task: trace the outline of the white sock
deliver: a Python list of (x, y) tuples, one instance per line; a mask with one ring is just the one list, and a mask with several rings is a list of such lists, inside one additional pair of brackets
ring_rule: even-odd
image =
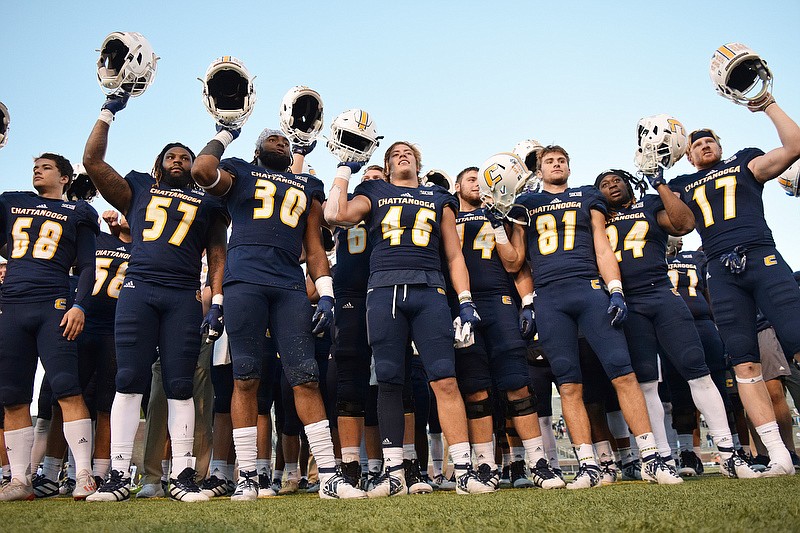
[(433, 465), (433, 471), (434, 477), (442, 473), (443, 469), (444, 453), (444, 449), (442, 437), (442, 433), (430, 433), (429, 436), (430, 450), (430, 454)]
[(673, 426), (672, 407), (672, 402), (662, 402), (662, 407), (664, 410), (664, 424), (668, 442), (672, 454), (677, 454), (678, 446), (678, 436)]
[(693, 451), (693, 434), (678, 434), (679, 443), (679, 447), (681, 452), (686, 451)]
[(554, 432), (552, 428), (552, 416), (542, 417), (538, 418), (546, 457), (552, 468), (559, 468), (557, 448)]
[(269, 475), (270, 471), (271, 463), (269, 459), (263, 458), (256, 458), (256, 469), (258, 474), (265, 474)]
[(602, 464), (614, 463), (614, 454), (611, 445), (610, 441), (607, 440), (594, 443), (595, 450), (597, 455), (598, 462)]
[(417, 454), (415, 446), (413, 443), (409, 444), (403, 443), (403, 460), (412, 460), (417, 459)]
[(285, 465), (284, 470), (286, 474), (287, 481), (297, 481), (299, 478), (299, 463), (295, 462), (291, 463), (286, 462)]
[(768, 452), (770, 459), (770, 463), (779, 462), (792, 468), (792, 460), (788, 450), (782, 440), (780, 434), (778, 425), (776, 421), (772, 421), (755, 428)]
[(513, 462), (524, 460), (525, 456), (525, 447), (511, 447), (510, 449)]
[(403, 451), (402, 447), (383, 447), (383, 455), (385, 468), (391, 470), (394, 475), (402, 474), (404, 477), (404, 471), (402, 467), (403, 457)]
[(534, 466), (540, 459), (545, 458), (545, 453), (544, 440), (543, 436), (539, 436), (530, 439), (522, 440), (523, 446), (527, 454), (529, 463)]
[(257, 448), (257, 426), (238, 428), (233, 428), (233, 440), (239, 467), (240, 475), (245, 472), (251, 472), (256, 470)]
[(360, 461), (360, 448), (356, 446), (351, 447), (341, 447), (342, 463), (350, 463), (356, 461)]
[(471, 458), (469, 441), (458, 443), (450, 444), (449, 451), (451, 459), (456, 470), (467, 470), (471, 464)]
[(114, 399), (110, 415), (111, 437), (111, 461), (112, 469), (122, 472), (124, 477), (128, 477), (135, 438), (139, 424), (142, 398), (143, 394), (117, 392)]
[(489, 465), (493, 471), (496, 467), (494, 459), (494, 449), (492, 441), (483, 443), (476, 443), (472, 445), (472, 449), (475, 459), (475, 464), (480, 465), (485, 463)]
[(649, 432), (636, 436), (635, 440), (636, 446), (639, 451), (640, 458), (644, 460), (659, 452), (653, 432)]
[(212, 459), (210, 463), (210, 475), (213, 475), (220, 479), (229, 479), (226, 475), (226, 461), (224, 460)]
[(728, 422), (723, 400), (710, 375), (687, 381), (690, 387), (693, 400), (698, 409), (703, 415), (715, 444), (719, 450), (721, 459), (726, 460), (731, 456), (734, 445)]
[[(68, 478), (75, 480), (76, 478), (76, 465), (74, 456), (72, 450), (68, 448), (67, 458), (66, 473)], [(91, 467), (87, 470), (91, 471)], [(90, 463), (91, 465), (91, 458)]]
[(630, 436), (630, 431), (627, 423), (621, 410), (617, 410), (606, 414), (608, 425), (614, 439), (619, 440)]
[(658, 381), (650, 381), (652, 382), (639, 383), (645, 399), (652, 432), (655, 437), (659, 453), (663, 457), (671, 457), (671, 449), (667, 437), (664, 422), (664, 413), (662, 403), (658, 393)]
[(34, 435), (33, 427), (29, 426), (23, 428), (4, 432), (5, 443), (10, 465), (10, 470), (11, 476), (28, 485), (32, 482), (30, 457), (31, 459), (31, 449), (33, 445)]
[(368, 466), (369, 472), (375, 473), (379, 473), (381, 471), (382, 463), (383, 463), (382, 459), (368, 459)]
[(63, 459), (45, 455), (42, 468), (42, 475), (49, 480), (57, 482), (63, 465)]
[(195, 410), (193, 397), (185, 400), (167, 399), (168, 413), (168, 429), (171, 441), (172, 459), (172, 470), (170, 477), (175, 478), (187, 467), (195, 468), (189, 465), (190, 461), (185, 461), (181, 458), (191, 458), (193, 454), (195, 419)]
[(36, 423), (33, 429), (34, 433), (34, 438), (31, 451), (31, 463), (35, 470), (39, 465), (42, 462), (46, 452), (47, 442), (47, 438), (51, 425), (51, 420), (41, 418), (37, 418)]
[(626, 465), (634, 461), (637, 457), (636, 453), (632, 449), (628, 447), (629, 448), (618, 448), (619, 458), (620, 456), (620, 461), (622, 465)]
[(168, 459), (161, 459), (161, 469), (162, 473), (161, 480), (164, 481), (168, 481), (171, 468), (171, 461)]
[(321, 481), (325, 481), (335, 471), (336, 463), (333, 444), (328, 419), (323, 420), (304, 426), (305, 433), (308, 439), (309, 447), (311, 453), (314, 457), (317, 464)]
[[(91, 460), (93, 449), (93, 430), (91, 418), (86, 418), (68, 422), (63, 422), (63, 429), (64, 435), (74, 458), (74, 463), (77, 473), (83, 470), (92, 471), (92, 466)], [(138, 417), (136, 421), (138, 429)]]
[(104, 458), (100, 459), (96, 457), (93, 461), (93, 475), (100, 477), (104, 479), (108, 473), (110, 469), (111, 462), (110, 458)]
[(575, 449), (579, 463), (579, 464), (584, 465), (590, 465), (597, 466), (594, 454), (594, 450), (591, 443), (583, 443), (575, 446)]

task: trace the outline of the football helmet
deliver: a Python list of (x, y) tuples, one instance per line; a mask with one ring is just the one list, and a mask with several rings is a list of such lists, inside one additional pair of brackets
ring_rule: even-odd
[(371, 117), (367, 112), (359, 109), (350, 109), (337, 116), (331, 124), (331, 135), (327, 142), (327, 146), (330, 152), (342, 162), (361, 162), (366, 163), (379, 145), (379, 141), (384, 137), (378, 135)]
[(710, 77), (718, 94), (740, 105), (746, 105), (750, 102), (759, 99), (772, 89), (773, 79), (772, 74), (765, 61), (758, 56), (753, 50), (740, 43), (728, 43), (718, 48), (713, 54), (710, 63)]
[(8, 138), (8, 134), (10, 122), (10, 116), (7, 107), (0, 101), (0, 148), (6, 145)]
[(320, 95), (314, 90), (304, 86), (295, 86), (286, 93), (281, 103), (280, 112), (280, 127), (288, 137), (292, 144), (309, 145), (316, 139), (323, 127), (323, 104)]
[(453, 188), (452, 181), (447, 173), (442, 170), (436, 169), (430, 169), (422, 178), (422, 185), (438, 185), (452, 192)]
[(638, 147), (633, 160), (643, 175), (655, 175), (659, 168), (669, 169), (682, 158), (687, 149), (687, 137), (685, 128), (678, 120), (666, 114), (659, 114), (640, 119), (637, 126)]
[(800, 161), (796, 161), (777, 177), (777, 180), (781, 187), (785, 190), (788, 195), (795, 197), (800, 196)]
[(66, 192), (66, 196), (69, 201), (75, 201), (80, 200), (91, 201), (97, 196), (98, 190), (87, 174), (82, 164), (79, 163), (75, 165), (72, 179)]
[(241, 128), (247, 120), (252, 112), (256, 101), (256, 95), (253, 80), (243, 63), (238, 59), (232, 56), (224, 56), (217, 59), (209, 65), (204, 77), (200, 80), (203, 84), (203, 100), (207, 110), (218, 124), (224, 127), (235, 129)]
[(521, 141), (515, 145), (512, 151), (520, 160), (522, 160), (529, 172), (534, 173), (537, 169), (537, 163), (538, 155), (544, 147), (537, 140), (531, 139)]
[(97, 63), (97, 70), (98, 82), (106, 94), (112, 94), (120, 88), (134, 97), (141, 95), (153, 81), (156, 71), (157, 57), (148, 41), (141, 34), (134, 32), (112, 32), (105, 39), (100, 50), (100, 56)]
[(529, 172), (518, 156), (512, 153), (502, 152), (489, 157), (480, 167), (478, 173), (478, 179), (481, 199), (488, 205), (493, 206), (501, 215), (506, 216), (513, 206), (516, 196), (522, 191), (525, 186)]

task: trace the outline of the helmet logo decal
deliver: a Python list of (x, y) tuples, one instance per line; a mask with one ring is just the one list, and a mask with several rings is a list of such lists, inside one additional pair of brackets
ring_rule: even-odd
[(359, 110), (356, 116), (356, 120), (359, 130), (366, 130), (370, 123), (368, 113), (362, 110)]

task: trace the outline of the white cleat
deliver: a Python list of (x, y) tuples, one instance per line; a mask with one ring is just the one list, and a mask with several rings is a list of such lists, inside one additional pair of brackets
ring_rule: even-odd
[(596, 465), (582, 464), (572, 482), (566, 485), (566, 488), (572, 490), (593, 488), (601, 486), (601, 469)]
[(775, 461), (771, 461), (766, 469), (761, 476), (766, 477), (775, 477), (787, 475), (794, 475), (795, 471), (792, 463), (785, 464), (781, 462)]
[[(383, 475), (377, 481), (376, 486), (366, 493), (369, 498), (375, 498), (407, 495), (407, 487), (403, 475), (398, 475), (393, 471), (386, 469)], [(402, 473), (402, 467), (395, 472)], [(323, 491), (319, 492), (322, 498)]]
[(656, 454), (655, 456), (643, 462), (641, 474), (643, 480), (662, 485), (674, 485), (683, 483), (683, 479), (669, 466), (664, 458)]
[(258, 477), (256, 471), (250, 472), (240, 472), (240, 476), (237, 482), (236, 488), (231, 497), (231, 501), (252, 501), (257, 500), (259, 490)]
[(90, 495), (95, 493), (97, 489), (93, 473), (86, 469), (82, 469), (76, 476), (75, 486), (71, 493), (74, 500), (79, 501), (86, 499)]
[[(367, 498), (369, 494), (362, 490), (353, 486), (341, 472), (337, 471), (336, 473), (325, 478), (320, 476), (320, 481), (318, 494), (321, 499), (358, 499)], [(403, 483), (403, 491), (405, 487)]]

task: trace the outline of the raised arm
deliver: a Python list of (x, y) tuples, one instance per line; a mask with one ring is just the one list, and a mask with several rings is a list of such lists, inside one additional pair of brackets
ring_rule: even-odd
[(758, 105), (748, 106), (752, 111), (763, 111), (774, 124), (781, 142), (781, 146), (749, 161), (748, 167), (758, 182), (764, 183), (778, 176), (800, 157), (800, 128), (797, 123), (788, 116), (775, 102), (773, 97), (768, 94), (766, 102)]
[(350, 176), (362, 167), (364, 163), (341, 163), (338, 167), (332, 187), (325, 207), (324, 218), (330, 225), (351, 226), (360, 222), (367, 216), (371, 209), (371, 203), (369, 199), (359, 195), (348, 201), (347, 194)]
[(695, 219), (691, 210), (680, 198), (678, 194), (671, 191), (665, 183), (661, 183), (657, 189), (659, 195), (664, 206), (664, 210), (657, 212), (657, 219), (660, 226), (671, 235), (676, 236), (681, 236), (689, 233), (695, 228)]
[(130, 186), (118, 172), (105, 161), (109, 129), (116, 113), (125, 108), (129, 97), (128, 93), (109, 95), (102, 107), (100, 115), (86, 143), (82, 162), (87, 174), (105, 200), (114, 207), (126, 216), (133, 196)]
[(232, 186), (234, 178), (232, 174), (218, 167), (225, 149), (235, 139), (239, 136), (240, 130), (228, 130), (218, 126), (218, 132), (199, 153), (191, 169), (192, 178), (201, 188), (216, 196), (225, 196)]

